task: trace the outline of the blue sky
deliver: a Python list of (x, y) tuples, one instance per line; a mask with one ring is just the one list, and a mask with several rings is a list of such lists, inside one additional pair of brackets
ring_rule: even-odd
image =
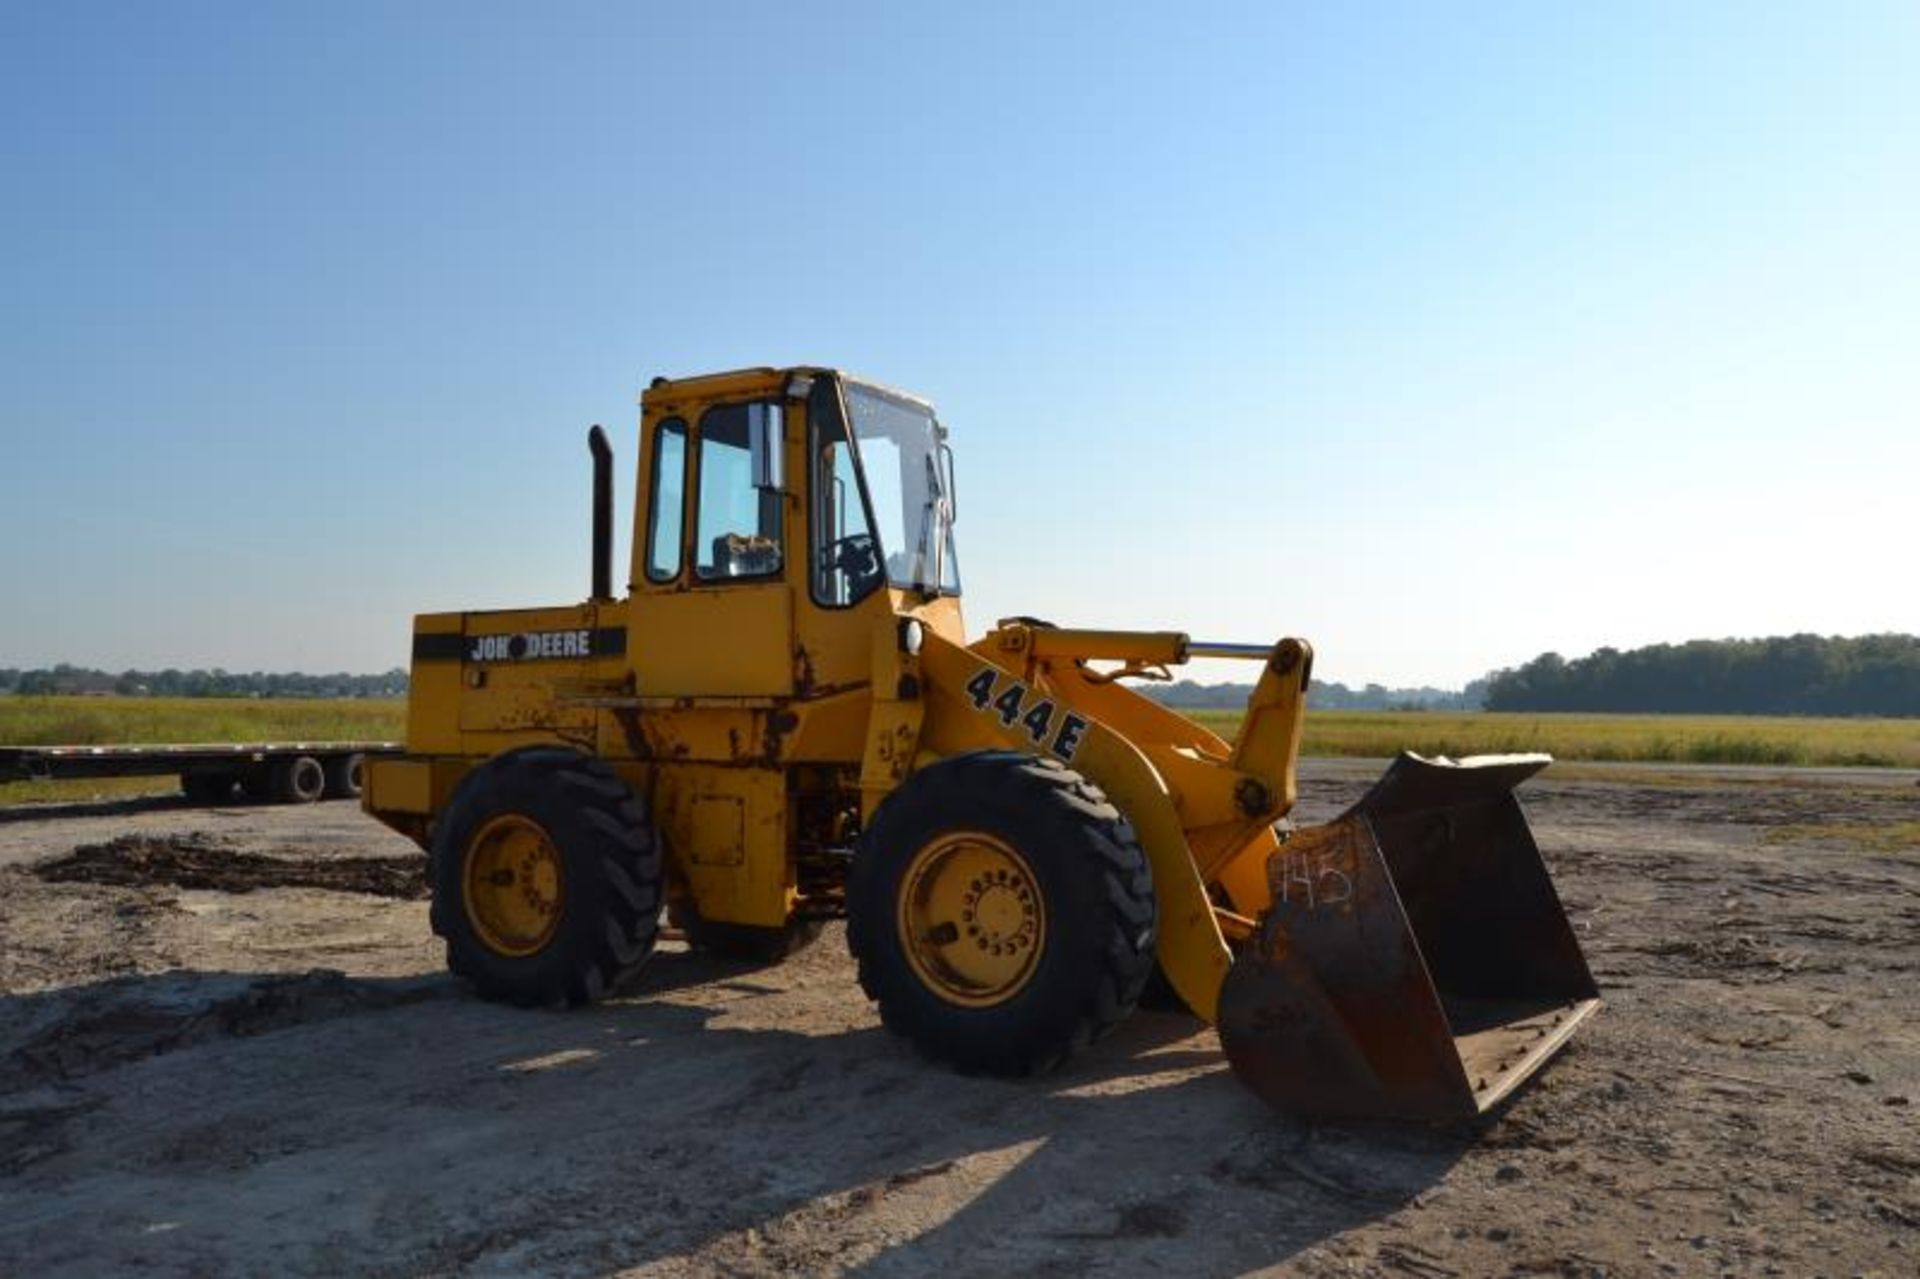
[(837, 364), (929, 396), (953, 429), (962, 499), (958, 532), (971, 626), (1014, 612), (1244, 641), (1307, 635), (1328, 679), (1454, 684), (1534, 655), (1706, 636), (1920, 629), (1913, 557), (1920, 424), (1920, 8), (1909, 4), (1026, 6), (12, 4), (0, 12), (0, 663), (377, 670), (403, 663), (412, 612), (568, 601), (587, 589), (586, 424), (609, 425), (629, 505), (637, 393), (649, 378), (789, 361)]

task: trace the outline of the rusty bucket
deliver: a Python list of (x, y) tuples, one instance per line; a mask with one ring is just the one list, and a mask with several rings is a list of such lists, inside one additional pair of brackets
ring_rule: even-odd
[(1282, 1110), (1308, 1115), (1442, 1120), (1470, 1117), (1493, 1107), (1540, 1067), (1599, 1006), (1597, 990), (1512, 789), (1552, 761), (1544, 755), (1478, 757), (1455, 762), (1405, 754), (1394, 762), (1366, 796), (1333, 823), (1294, 832), (1267, 864), (1274, 905), (1225, 978), (1218, 1031), (1234, 1070), (1248, 1085)]

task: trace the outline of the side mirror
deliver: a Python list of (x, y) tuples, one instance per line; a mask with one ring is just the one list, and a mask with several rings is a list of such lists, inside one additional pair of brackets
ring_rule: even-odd
[(762, 490), (780, 490), (784, 487), (783, 460), (782, 404), (755, 403), (748, 405), (748, 429), (753, 487)]
[(938, 444), (938, 448), (944, 474), (944, 485), (950, 523), (957, 523), (957, 487), (952, 450), (943, 437)]

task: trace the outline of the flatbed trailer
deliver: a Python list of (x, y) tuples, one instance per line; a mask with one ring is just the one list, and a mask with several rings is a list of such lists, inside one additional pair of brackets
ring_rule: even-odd
[(212, 805), (232, 798), (236, 788), (252, 798), (300, 804), (324, 798), (357, 798), (361, 792), (363, 765), (368, 756), (401, 755), (405, 745), (395, 742), (340, 741), (155, 745), (0, 746), (0, 782), (178, 775), (183, 793), (194, 802)]

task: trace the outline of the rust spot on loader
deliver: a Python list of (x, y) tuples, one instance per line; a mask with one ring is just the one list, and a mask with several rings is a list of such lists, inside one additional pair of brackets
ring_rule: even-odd
[(785, 739), (800, 725), (800, 717), (790, 710), (780, 709), (767, 714), (760, 758), (755, 762), (761, 766), (771, 768), (780, 766)]
[(632, 707), (618, 707), (611, 711), (615, 724), (619, 729), (628, 752), (636, 760), (652, 759), (653, 751), (641, 724), (639, 709)]

